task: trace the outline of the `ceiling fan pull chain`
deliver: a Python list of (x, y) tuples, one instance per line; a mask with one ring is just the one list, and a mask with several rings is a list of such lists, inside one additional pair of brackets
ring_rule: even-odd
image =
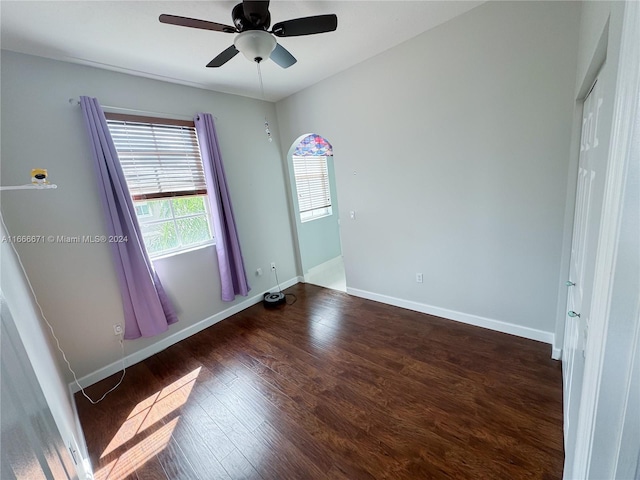
[[(259, 80), (261, 96), (261, 98), (264, 102), (264, 93), (263, 80), (262, 78), (260, 62), (256, 62)], [(270, 130), (268, 122), (266, 115), (265, 116), (265, 131), (267, 135), (269, 143), (273, 141)]]
[(259, 79), (260, 90), (261, 94), (261, 98), (264, 102), (264, 92), (263, 81), (261, 71), (260, 62), (256, 62), (257, 66), (257, 70)]

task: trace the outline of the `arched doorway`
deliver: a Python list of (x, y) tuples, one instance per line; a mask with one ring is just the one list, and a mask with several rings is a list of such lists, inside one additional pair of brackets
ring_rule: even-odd
[(329, 141), (320, 135), (310, 133), (301, 136), (292, 144), (288, 154), (288, 161), (294, 214), (300, 260), (305, 282), (346, 292), (346, 283), (340, 236), (340, 228), (337, 191), (335, 177), (333, 149)]

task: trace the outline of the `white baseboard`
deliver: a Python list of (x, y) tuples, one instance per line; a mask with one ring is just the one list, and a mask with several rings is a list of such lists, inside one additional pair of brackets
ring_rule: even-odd
[[(78, 479), (91, 480), (95, 479), (92, 466), (83, 429), (77, 412), (78, 412), (75, 396), (72, 393), (69, 397), (74, 417), (74, 421), (78, 437), (75, 441), (75, 450), (79, 457), (76, 463), (76, 468), (78, 475)], [(71, 445), (66, 445), (71, 449)]]
[(563, 331), (558, 332), (558, 323), (556, 323), (555, 330), (553, 334), (553, 342), (551, 346), (552, 348), (551, 358), (555, 360), (562, 360), (563, 342), (564, 338)]
[[(124, 357), (125, 366), (129, 367), (213, 325), (243, 310), (261, 302), (265, 292), (262, 292), (209, 317), (172, 334), (151, 345)], [(118, 360), (89, 374), (82, 377), (78, 381), (83, 388), (98, 382), (122, 370), (122, 361)], [(298, 276), (284, 282), (279, 286), (283, 289), (304, 281), (302, 277)], [(70, 382), (69, 387), (70, 391), (74, 394), (81, 390), (75, 382)]]
[(448, 320), (452, 320), (467, 324), (481, 327), (496, 331), (546, 343), (552, 345), (554, 340), (554, 335), (553, 333), (479, 316), (442, 308), (389, 296), (347, 287), (347, 293), (359, 297), (423, 313), (440, 317)]

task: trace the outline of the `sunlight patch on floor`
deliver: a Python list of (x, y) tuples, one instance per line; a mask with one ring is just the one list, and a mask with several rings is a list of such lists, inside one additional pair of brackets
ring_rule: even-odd
[[(103, 458), (121, 448), (151, 427), (155, 426), (186, 403), (202, 367), (199, 367), (137, 404), (107, 446), (100, 458)], [(151, 433), (132, 447), (128, 448), (116, 459), (107, 464), (96, 473), (96, 479), (118, 479), (126, 477), (154, 456), (165, 448), (178, 421), (179, 415), (169, 421), (164, 425)]]
[(106, 465), (95, 473), (95, 480), (119, 480), (125, 478), (143, 465), (166, 447), (171, 439), (172, 433), (176, 426), (180, 417), (178, 416), (134, 446), (125, 451), (121, 456)]

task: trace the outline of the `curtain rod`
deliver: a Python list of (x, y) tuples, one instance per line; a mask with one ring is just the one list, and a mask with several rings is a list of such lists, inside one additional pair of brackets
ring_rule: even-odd
[[(111, 111), (111, 113), (127, 113), (143, 115), (149, 116), (169, 118), (192, 121), (194, 116), (183, 115), (165, 112), (157, 112), (142, 110), (113, 106), (106, 105), (102, 105), (103, 109)], [(68, 102), (72, 105), (76, 106), (80, 106), (80, 100), (73, 98), (69, 98)], [(219, 119), (214, 115), (215, 120)]]

